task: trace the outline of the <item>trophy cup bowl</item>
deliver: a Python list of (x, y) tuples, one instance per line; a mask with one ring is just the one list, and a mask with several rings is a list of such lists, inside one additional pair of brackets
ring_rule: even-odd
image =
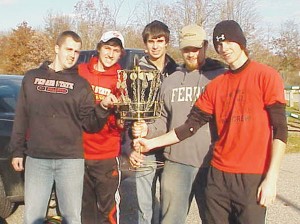
[[(118, 93), (117, 97), (119, 102), (115, 104), (115, 110), (120, 119), (127, 121), (137, 121), (144, 120), (147, 122), (152, 122), (157, 118), (161, 117), (162, 103), (158, 99), (158, 92), (160, 88), (161, 83), (160, 72), (157, 70), (141, 70), (139, 66), (135, 66), (133, 70), (118, 70), (118, 76), (117, 87)], [(152, 171), (155, 169), (163, 166), (163, 162), (155, 161), (151, 162), (144, 163), (139, 167), (132, 167), (135, 169), (129, 169), (135, 171)]]
[(162, 103), (158, 101), (158, 93), (161, 83), (160, 76), (160, 72), (157, 70), (142, 70), (137, 66), (132, 70), (118, 70), (118, 78), (117, 87), (119, 95), (117, 97), (119, 102), (115, 104), (116, 113), (124, 120), (131, 120), (135, 121), (142, 120), (152, 120), (157, 118), (161, 116)]

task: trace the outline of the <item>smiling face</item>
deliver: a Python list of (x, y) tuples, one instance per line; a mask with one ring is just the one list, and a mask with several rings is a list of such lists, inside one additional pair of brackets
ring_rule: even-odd
[(122, 54), (122, 49), (120, 45), (116, 45), (104, 44), (100, 47), (99, 53), (98, 69), (102, 70), (103, 71), (110, 67), (111, 67), (118, 62)]
[(218, 43), (217, 48), (218, 53), (225, 61), (230, 67), (230, 68), (234, 70), (237, 69), (243, 65), (247, 59), (247, 57), (244, 50), (242, 49), (238, 43), (229, 41), (223, 41)]
[(150, 60), (156, 60), (165, 57), (165, 55), (167, 52), (167, 45), (168, 45), (164, 36), (156, 37), (154, 37), (150, 35), (145, 44), (145, 46), (150, 57)]
[(188, 71), (192, 71), (198, 69), (199, 69), (199, 58), (204, 58), (204, 49), (202, 48), (190, 47), (186, 47), (182, 49), (181, 50), (185, 66)]
[(208, 43), (204, 41), (201, 48), (197, 47), (190, 46), (185, 48), (181, 49), (181, 51), (186, 69), (189, 71), (192, 71), (198, 69), (204, 64), (206, 55), (207, 44)]
[(55, 64), (55, 70), (57, 71), (67, 69), (73, 67), (76, 63), (78, 59), (81, 47), (81, 42), (76, 42), (73, 38), (69, 37), (67, 37), (63, 43), (60, 46), (58, 45), (55, 46), (56, 57)]

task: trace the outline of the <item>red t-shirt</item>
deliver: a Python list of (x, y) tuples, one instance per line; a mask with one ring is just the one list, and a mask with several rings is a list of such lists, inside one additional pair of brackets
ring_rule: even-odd
[[(114, 158), (120, 154), (121, 140), (120, 134), (121, 130), (116, 126), (116, 118), (114, 114), (111, 114), (108, 118), (108, 120), (102, 130), (97, 133), (92, 134), (86, 133), (83, 134), (83, 138), (84, 154), (85, 159), (98, 160), (110, 158)], [(98, 58), (94, 57), (90, 61), (89, 63), (79, 64), (78, 69), (80, 75), (86, 79), (90, 83), (95, 94), (96, 101), (97, 103), (104, 99), (107, 95), (111, 93), (116, 94), (117, 90), (116, 86), (117, 80), (117, 70), (121, 69), (120, 65), (116, 64), (108, 69), (104, 72), (100, 72), (94, 69), (94, 66), (97, 64)]]
[(242, 70), (236, 73), (229, 71), (213, 80), (207, 87), (205, 91), (196, 102), (196, 106), (203, 111), (215, 115), (217, 124), (219, 139), (216, 143), (211, 164), (218, 169), (225, 172), (238, 173), (248, 173), (261, 174), (266, 172), (269, 166), (272, 140), (272, 131), (266, 109), (266, 106), (271, 105), (277, 102), (281, 103), (285, 103), (283, 82), (279, 74), (273, 69), (267, 66), (251, 60)]

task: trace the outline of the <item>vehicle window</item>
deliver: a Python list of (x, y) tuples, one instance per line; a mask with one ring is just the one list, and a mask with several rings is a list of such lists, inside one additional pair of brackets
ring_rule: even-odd
[(119, 61), (119, 63), (123, 69), (129, 69), (129, 70), (133, 69), (134, 65), (135, 65), (134, 60), (137, 55), (138, 59), (139, 59), (145, 55), (146, 54), (142, 51), (138, 51), (136, 52), (126, 52), (126, 55), (122, 57)]
[(16, 95), (14, 89), (7, 85), (0, 85), (0, 112), (13, 112), (15, 111), (16, 101)]
[(82, 54), (80, 54), (77, 62), (78, 64), (83, 63), (87, 60), (86, 57), (86, 55)]
[[(134, 65), (134, 59), (135, 55), (137, 55), (139, 59), (143, 56), (145, 55), (144, 50), (138, 49), (125, 49), (125, 54), (119, 61), (119, 63), (123, 69), (133, 69)], [(77, 64), (90, 62), (89, 61), (92, 56), (93, 56), (97, 55), (97, 51), (95, 50), (84, 50), (86, 51), (81, 51), (78, 59)]]
[(97, 55), (97, 51), (95, 50), (84, 50), (86, 51), (81, 51), (78, 59), (77, 64), (86, 63), (90, 61), (88, 60), (92, 59), (90, 58)]
[(16, 104), (19, 92), (21, 85), (22, 79), (1, 79), (0, 82), (0, 112), (4, 113), (8, 113), (16, 111), (15, 110)]

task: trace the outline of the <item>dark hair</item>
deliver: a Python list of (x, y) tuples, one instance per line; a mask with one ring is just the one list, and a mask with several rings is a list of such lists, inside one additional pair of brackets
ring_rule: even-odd
[(60, 34), (59, 35), (56, 41), (56, 45), (60, 46), (65, 42), (66, 38), (70, 37), (71, 38), (76, 42), (80, 42), (82, 45), (82, 41), (79, 35), (76, 33), (72, 31), (65, 31)]
[(116, 46), (120, 46), (122, 50), (123, 48), (122, 43), (120, 39), (116, 38), (113, 38), (111, 39), (106, 42), (101, 41), (97, 44), (96, 49), (98, 52), (102, 46), (105, 45)]
[(165, 37), (166, 43), (168, 43), (170, 38), (170, 31), (167, 25), (160, 21), (156, 20), (155, 20), (150, 23), (146, 25), (142, 33), (142, 37), (145, 44), (146, 43), (150, 35), (154, 37), (154, 38), (163, 37), (161, 36)]

